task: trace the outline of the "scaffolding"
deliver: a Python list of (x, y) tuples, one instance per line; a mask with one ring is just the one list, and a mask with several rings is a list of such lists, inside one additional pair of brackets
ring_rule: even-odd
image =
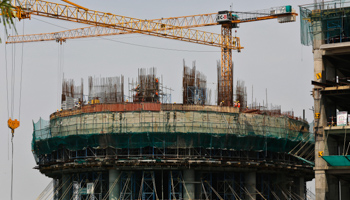
[[(80, 109), (57, 112), (50, 116), (50, 121), (41, 119), (34, 124), (32, 147), (33, 153), (42, 173), (46, 173), (54, 178), (54, 185), (50, 194), (45, 194), (41, 196), (52, 196), (55, 200), (69, 198), (67, 199), (88, 200), (93, 199), (104, 200), (110, 197), (120, 199), (184, 199), (190, 196), (189, 188), (193, 188), (195, 199), (218, 199), (231, 200), (246, 199), (254, 195), (258, 200), (293, 199), (303, 199), (297, 191), (300, 186), (293, 184), (292, 178), (281, 181), (281, 173), (287, 174), (287, 169), (307, 174), (307, 169), (312, 176), (312, 165), (305, 160), (306, 156), (301, 159), (288, 153), (305, 146), (313, 147), (313, 135), (309, 134), (307, 122), (276, 113), (255, 114), (238, 112), (238, 108), (213, 106), (145, 103), (100, 104), (86, 105)], [(252, 188), (243, 168), (253, 170), (260, 167), (266, 170), (256, 172), (256, 183)], [(190, 167), (196, 169), (193, 181), (184, 177), (185, 171)], [(117, 170), (113, 176), (110, 170)]]
[(350, 41), (350, 1), (330, 1), (328, 2), (323, 2), (305, 5), (300, 6), (300, 22), (301, 40), (301, 44), (308, 46), (313, 44), (314, 40), (318, 40), (325, 44), (338, 43)]
[(61, 105), (61, 109), (66, 110), (68, 109), (72, 109), (76, 104), (83, 101), (83, 89), (84, 91), (83, 83), (83, 79), (81, 79), (81, 84), (80, 86), (76, 86), (74, 80), (72, 79), (67, 79), (63, 78), (62, 85)]
[(88, 101), (93, 104), (94, 103), (113, 103), (124, 102), (124, 78), (122, 75), (119, 77), (94, 77), (94, 78), (90, 76), (88, 79), (89, 90)]
[(247, 199), (253, 195), (259, 200), (294, 199), (312, 199), (309, 191), (301, 195), (297, 193), (297, 187), (299, 186), (292, 183), (299, 177), (291, 177), (288, 179), (283, 179), (280, 174), (262, 172), (256, 174), (256, 186), (253, 188), (254, 192), (247, 191), (248, 184), (244, 172), (234, 171), (227, 171), (219, 172), (202, 170), (198, 172), (198, 179), (194, 182), (186, 182), (182, 174), (182, 170), (123, 170), (119, 172), (119, 176), (112, 182), (108, 178), (108, 171), (99, 171), (86, 172), (66, 173), (64, 175), (58, 176), (49, 185), (40, 196), (55, 200), (62, 199), (85, 200), (104, 200), (112, 196), (111, 191), (114, 190), (115, 194), (114, 198), (126, 200), (143, 199), (147, 200), (168, 199), (183, 199), (188, 198), (188, 193), (187, 184), (195, 184), (198, 189), (194, 195), (195, 199), (207, 199), (238, 200)]
[(241, 111), (246, 109), (247, 105), (247, 89), (246, 89), (244, 81), (240, 80), (238, 80), (236, 86), (236, 94), (235, 92), (236, 99), (236, 103), (239, 103), (240, 107), (240, 109)]
[(194, 61), (192, 64), (192, 69), (187, 66), (186, 65), (184, 60), (183, 62), (183, 104), (186, 104), (203, 105), (207, 103), (207, 85), (206, 76), (201, 73), (202, 72), (196, 71), (196, 66)]
[[(85, 147), (102, 149), (114, 152), (113, 155), (140, 155), (152, 157), (156, 156), (180, 158), (184, 156), (195, 154), (217, 157), (227, 156), (232, 158), (233, 154), (242, 151), (252, 151), (284, 153), (291, 151), (294, 147), (308, 142), (312, 145), (313, 140), (308, 131), (308, 123), (284, 116), (274, 116), (246, 113), (235, 113), (215, 112), (202, 110), (190, 111), (167, 109), (168, 105), (162, 105), (163, 109), (157, 112), (137, 110), (126, 112), (113, 112), (109, 111), (97, 112), (91, 109), (89, 113), (82, 113), (74, 115), (61, 116), (57, 115), (51, 117), (50, 122), (40, 119), (34, 126), (32, 146), (33, 152), (37, 158), (44, 155), (59, 151), (62, 145), (71, 152), (72, 156), (79, 155), (79, 151), (86, 149), (82, 156), (87, 156), (89, 152)], [(91, 150), (90, 154), (95, 155), (97, 150)], [(148, 106), (142, 105), (141, 109)]]
[(159, 81), (159, 77), (156, 76), (156, 70), (155, 68), (151, 68), (148, 70), (144, 68), (142, 68), (138, 70), (138, 76), (135, 86), (132, 82), (132, 89), (130, 89), (134, 92), (133, 97), (133, 102), (159, 102), (160, 98), (160, 89), (159, 85), (160, 85)]

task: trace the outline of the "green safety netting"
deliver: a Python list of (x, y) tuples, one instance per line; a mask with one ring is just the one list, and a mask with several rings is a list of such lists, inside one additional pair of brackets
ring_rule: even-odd
[(109, 147), (118, 148), (141, 148), (145, 147), (170, 148), (197, 148), (201, 147), (208, 148), (234, 150), (259, 151), (288, 152), (298, 144), (313, 141), (308, 132), (308, 124), (304, 122), (284, 117), (274, 117), (263, 115), (256, 115), (250, 114), (203, 112), (198, 111), (186, 112), (176, 112), (137, 112), (115, 113), (111, 112), (101, 113), (90, 113), (52, 119), (50, 123), (41, 119), (34, 125), (32, 148), (36, 155), (48, 154), (62, 147), (72, 150), (80, 150), (87, 147), (98, 148), (105, 148)]
[(276, 152), (288, 152), (297, 145), (300, 141), (292, 141), (287, 139), (273, 138), (258, 136), (240, 136), (233, 134), (189, 133), (174, 133), (170, 134), (166, 133), (111, 133), (107, 134), (72, 135), (72, 136), (55, 137), (43, 140), (40, 140), (33, 143), (33, 150), (37, 155), (48, 154), (58, 149), (62, 146), (70, 150), (79, 150), (84, 149), (89, 146), (95, 148), (105, 148), (109, 147), (120, 148), (141, 148), (150, 146), (160, 148), (195, 148), (202, 147), (220, 149), (242, 150), (251, 151), (264, 151), (266, 150)]
[(313, 44), (313, 40), (322, 40), (322, 44), (336, 43), (350, 41), (350, 2), (340, 1), (331, 1), (329, 2), (323, 2), (301, 6), (300, 7), (300, 30), (301, 44), (308, 46)]
[(300, 32), (301, 44), (307, 46), (312, 45), (313, 37), (311, 26), (311, 22), (309, 19), (310, 14), (311, 16), (311, 12), (309, 9), (302, 7), (300, 7)]

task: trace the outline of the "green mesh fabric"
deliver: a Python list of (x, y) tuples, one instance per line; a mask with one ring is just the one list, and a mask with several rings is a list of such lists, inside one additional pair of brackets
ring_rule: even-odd
[(305, 5), (300, 7), (300, 30), (301, 44), (308, 46), (313, 44), (314, 39), (318, 40), (322, 40), (322, 44), (326, 44), (344, 42), (350, 41), (350, 2), (338, 1), (333, 1), (329, 2), (325, 2), (314, 4)]
[(300, 7), (300, 32), (301, 44), (307, 46), (312, 45), (313, 37), (311, 26), (311, 21), (310, 17), (311, 13), (311, 10), (308, 9), (303, 7)]
[(87, 146), (95, 148), (105, 148), (109, 147), (118, 148), (141, 148), (149, 146), (159, 148), (196, 148), (200, 147), (207, 148), (234, 150), (259, 151), (288, 152), (298, 144), (313, 140), (307, 131), (309, 127), (307, 123), (285, 117), (274, 117), (263, 115), (258, 115), (239, 113), (213, 113), (196, 111), (188, 112), (161, 112), (137, 112), (115, 113), (111, 112), (82, 114), (68, 117), (64, 117), (52, 119), (50, 125), (48, 122), (41, 119), (34, 125), (32, 148), (36, 155), (48, 154), (62, 147), (72, 150), (80, 150), (86, 148)]
[(267, 146), (267, 151), (280, 152), (288, 152), (297, 145), (300, 141), (294, 141), (278, 138), (267, 138), (260, 136), (239, 136), (232, 134), (212, 134), (208, 133), (204, 134), (188, 133), (189, 134), (179, 133), (172, 134), (162, 133), (130, 133), (118, 134), (114, 133), (112, 134), (99, 134), (77, 135), (49, 138), (50, 139), (40, 140), (35, 142), (33, 148), (34, 152), (38, 155), (43, 154), (48, 154), (62, 146), (70, 150), (81, 150), (88, 146), (95, 148), (105, 148), (109, 147), (120, 148), (140, 148), (150, 146), (160, 148), (192, 148), (203, 147), (219, 149), (246, 150), (247, 151), (265, 151)]

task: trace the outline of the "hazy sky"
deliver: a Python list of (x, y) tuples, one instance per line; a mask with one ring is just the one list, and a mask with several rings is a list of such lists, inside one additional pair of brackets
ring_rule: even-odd
[[(156, 67), (158, 76), (163, 75), (165, 85), (175, 90), (172, 94), (172, 102), (182, 102), (182, 66), (183, 58), (189, 66), (195, 60), (197, 69), (207, 75), (208, 87), (215, 89), (217, 80), (216, 63), (220, 58), (220, 48), (137, 34), (105, 37), (114, 41), (96, 38), (69, 40), (61, 46), (54, 41), (23, 44), (23, 69), (22, 102), (21, 112), (19, 117), (19, 87), (22, 44), (6, 46), (7, 50), (8, 70), (12, 65), (11, 60), (15, 60), (16, 72), (16, 84), (14, 108), (15, 117), (21, 119), (21, 125), (16, 131), (14, 141), (14, 199), (35, 199), (44, 189), (50, 180), (33, 168), (36, 164), (31, 152), (32, 126), (32, 120), (36, 121), (40, 118), (49, 119), (49, 115), (58, 109), (58, 90), (60, 86), (58, 82), (58, 59), (63, 60), (63, 70), (65, 77), (75, 79), (78, 83), (82, 77), (87, 82), (87, 76), (99, 76), (103, 77), (124, 75), (126, 86), (128, 78), (136, 78), (138, 68), (145, 68)], [(244, 80), (248, 91), (248, 103), (251, 103), (252, 84), (254, 88), (254, 99), (262, 103), (266, 98), (265, 93), (266, 87), (268, 92), (268, 102), (281, 106), (284, 111), (294, 110), (296, 116), (302, 116), (302, 110), (305, 109), (307, 120), (312, 121), (312, 112), (313, 100), (311, 96), (311, 79), (313, 79), (313, 60), (311, 47), (305, 47), (300, 44), (299, 17), (295, 23), (278, 24), (276, 20), (272, 20), (242, 24), (237, 31), (237, 36), (241, 38), (241, 44), (244, 48), (241, 53), (233, 52), (234, 72), (234, 83), (237, 79)], [(250, 11), (285, 5), (291, 5), (299, 12), (298, 5), (310, 3), (314, 1), (289, 0), (281, 1), (274, 0), (256, 1), (249, 0), (243, 1), (184, 0), (170, 1), (153, 0), (143, 1), (128, 1), (106, 0), (102, 1), (82, 0), (75, 0), (74, 2), (91, 9), (143, 19), (149, 19), (181, 16), (216, 12), (222, 10), (229, 10), (232, 3), (234, 11)], [(5, 46), (4, 41), (0, 46), (0, 122), (0, 130), (3, 138), (0, 145), (0, 154), (1, 158), (0, 167), (0, 191), (2, 195), (1, 199), (10, 199), (10, 182), (11, 162), (9, 132), (7, 125), (6, 76), (5, 69)], [(26, 33), (43, 33), (88, 26), (75, 23), (35, 16), (30, 20), (24, 20), (17, 23), (17, 30), (19, 34)], [(220, 26), (199, 28), (209, 32), (220, 33)], [(6, 41), (2, 27), (0, 25), (1, 39)], [(64, 53), (58, 57), (59, 48)], [(12, 59), (12, 47), (16, 49)]]

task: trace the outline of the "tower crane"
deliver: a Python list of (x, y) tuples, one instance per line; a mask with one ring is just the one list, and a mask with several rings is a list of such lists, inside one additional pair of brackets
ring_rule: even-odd
[[(232, 50), (237, 50), (239, 53), (243, 48), (238, 37), (232, 37), (232, 28), (238, 28), (240, 23), (259, 21), (271, 19), (277, 19), (279, 23), (295, 22), (297, 14), (291, 6), (284, 6), (261, 10), (251, 12), (221, 11), (217, 13), (212, 13), (186, 16), (146, 20), (138, 19), (109, 13), (91, 10), (68, 1), (64, 0), (68, 5), (39, 0), (12, 0), (12, 4), (16, 9), (15, 15), (20, 19), (30, 19), (31, 15), (35, 15), (86, 24), (93, 26), (82, 28), (58, 32), (26, 35), (12, 36), (8, 37), (7, 44), (12, 43), (30, 42), (54, 40), (62, 42), (68, 39), (114, 35), (137, 33), (200, 44), (219, 47), (221, 48), (221, 66), (219, 74), (218, 87), (218, 104), (229, 106), (233, 106), (233, 73)], [(221, 34), (210, 33), (189, 28), (209, 26), (215, 25), (221, 25)]]

